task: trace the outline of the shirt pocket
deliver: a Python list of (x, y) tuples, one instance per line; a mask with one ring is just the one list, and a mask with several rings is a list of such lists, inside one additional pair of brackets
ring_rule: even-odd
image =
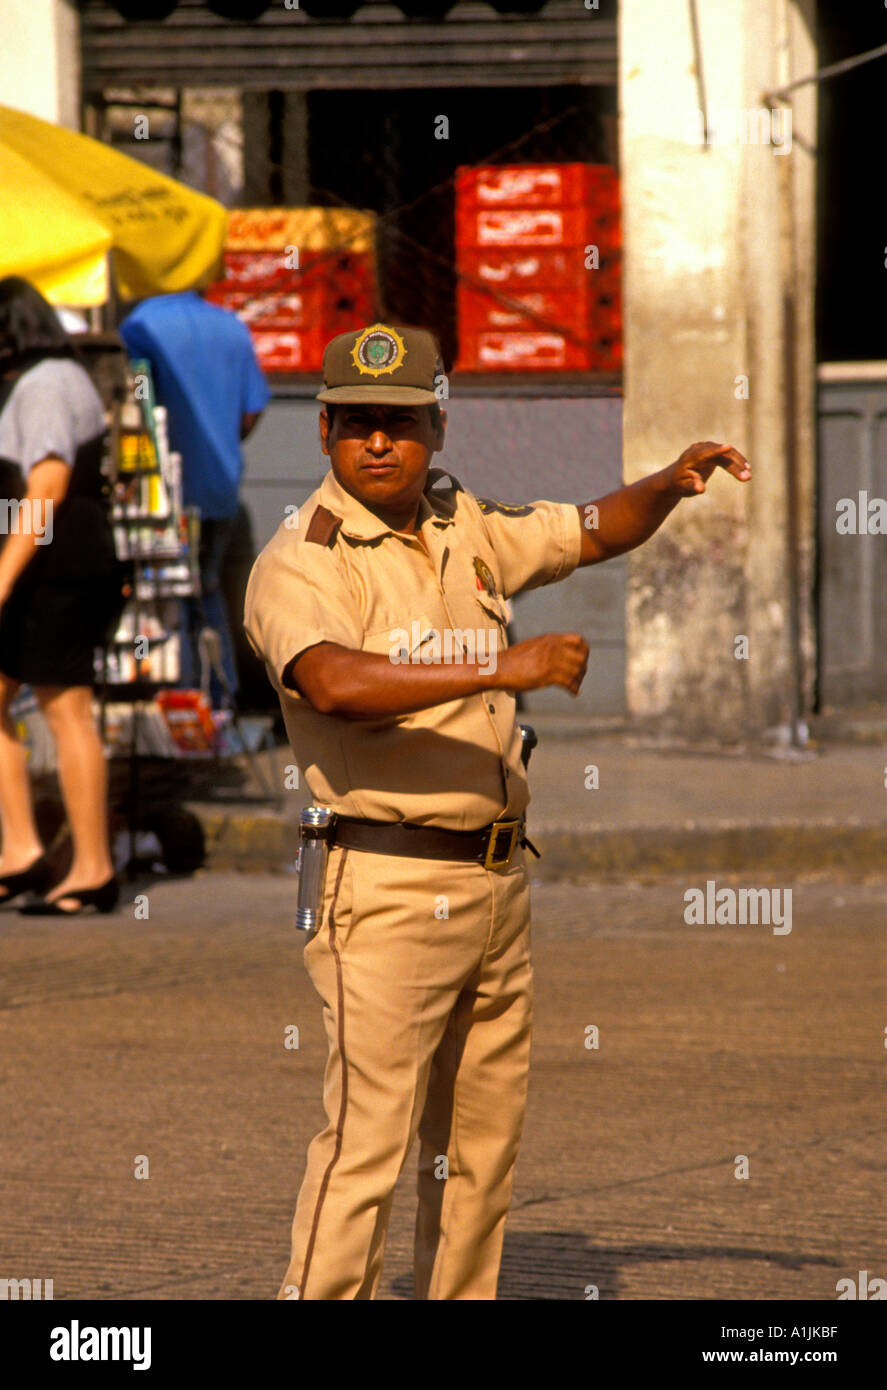
[[(436, 631), (435, 625), (424, 614), (406, 623), (390, 622), (374, 631), (364, 634), (361, 650), (366, 653), (388, 657), (393, 666), (420, 662), (422, 649), (427, 646)], [(376, 730), (383, 730), (415, 721), (415, 712), (361, 720), (360, 727), (363, 734), (371, 733)]]
[(418, 663), (423, 649), (427, 647), (438, 630), (426, 615), (423, 614), (405, 624), (392, 622), (373, 632), (365, 634), (361, 649), (372, 654), (388, 656), (393, 664)]

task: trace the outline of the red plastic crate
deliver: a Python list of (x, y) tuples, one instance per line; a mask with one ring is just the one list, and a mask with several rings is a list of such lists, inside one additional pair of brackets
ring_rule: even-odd
[(308, 329), (268, 330), (251, 330), (252, 340), (260, 366), (267, 371), (317, 371), (321, 370), (323, 349), (326, 339), (317, 326)]
[(457, 244), (461, 247), (473, 246), (478, 247), (562, 247), (584, 245), (588, 239), (589, 215), (585, 207), (578, 207), (482, 210), (458, 208), (456, 220)]
[(598, 246), (601, 259), (621, 254), (623, 239), (621, 217), (616, 213), (605, 216), (590, 215), (587, 228), (587, 242)]
[(615, 341), (621, 339), (623, 324), (621, 310), (619, 304), (611, 304), (599, 303), (592, 307), (588, 321), (588, 330), (593, 341)]
[(619, 179), (615, 169), (608, 165), (590, 165), (578, 163), (554, 163), (467, 167), (457, 168), (455, 184), (457, 204), (467, 208), (530, 207), (562, 207), (578, 205), (594, 205), (601, 211), (618, 208)]
[(602, 261), (597, 270), (588, 271), (593, 301), (604, 300), (617, 303), (621, 298), (622, 280), (622, 267), (620, 258), (612, 258)]
[(322, 321), (330, 325), (331, 333), (346, 331), (351, 328), (362, 327), (372, 323), (378, 317), (375, 311), (375, 300), (367, 293), (360, 294), (336, 293), (326, 288), (323, 297), (323, 312), (321, 316)]
[(365, 292), (374, 295), (375, 274), (372, 256), (346, 252), (308, 252), (301, 255), (299, 269), (287, 267), (285, 252), (281, 251), (229, 251), (225, 253), (225, 279), (214, 282), (211, 289), (224, 287), (244, 293), (271, 290), (299, 289), (320, 282), (327, 282), (339, 290), (345, 286), (350, 293)]
[(585, 203), (588, 196), (590, 166), (579, 163), (465, 167), (457, 168), (455, 185), (457, 200), (466, 207), (483, 208), (512, 207), (524, 208), (541, 206), (558, 207)]
[(375, 269), (373, 257), (354, 252), (307, 252), (302, 258), (304, 284), (320, 281), (336, 287), (346, 286), (353, 292), (360, 290), (373, 294), (375, 287)]
[(230, 282), (221, 282), (207, 289), (207, 299), (236, 313), (252, 332), (316, 331), (324, 344), (339, 333), (364, 326), (375, 319), (375, 302), (370, 292), (364, 290), (357, 294), (338, 290), (326, 280), (317, 280), (298, 289), (254, 290), (249, 292), (231, 288)]
[[(456, 224), (458, 289), (457, 300), (460, 347), (457, 369), (478, 371), (617, 370), (621, 364), (621, 229), (618, 175), (610, 166), (566, 164), (490, 166), (456, 171)], [(598, 270), (586, 268), (586, 246), (598, 246)], [(497, 290), (512, 304), (484, 291)]]
[(225, 278), (206, 287), (206, 299), (236, 312), (250, 329), (261, 366), (270, 371), (320, 371), (324, 346), (336, 334), (369, 324), (378, 318), (374, 259), (370, 253), (346, 249), (303, 251), (298, 269), (286, 265), (286, 251), (273, 248), (258, 250), (228, 250), (225, 254)]
[(596, 217), (620, 217), (620, 187), (618, 178), (614, 175), (611, 179), (589, 180), (586, 198), (586, 205), (590, 214)]
[(252, 293), (226, 288), (206, 293), (209, 300), (234, 312), (247, 326), (258, 330), (299, 329), (311, 327), (320, 317), (321, 303), (320, 296), (313, 290), (266, 290)]
[(216, 284), (225, 284), (244, 291), (263, 289), (288, 288), (298, 286), (303, 273), (301, 269), (290, 268), (286, 263), (287, 258), (285, 249), (266, 251), (225, 251), (224, 256), (225, 279)]
[[(572, 290), (529, 290), (513, 291), (506, 297), (514, 303), (506, 303), (495, 295), (461, 285), (457, 301), (459, 332), (483, 331), (487, 329), (570, 332), (583, 338), (587, 335), (588, 319), (593, 300), (591, 288), (581, 279)], [(523, 312), (518, 304), (526, 305)], [(592, 272), (585, 272), (590, 279)]]
[(574, 344), (562, 335), (543, 332), (507, 332), (484, 331), (460, 334), (460, 352), (456, 367), (463, 371), (490, 371), (583, 370), (591, 366), (591, 349)]
[(584, 269), (584, 247), (557, 249), (541, 247), (515, 248), (488, 248), (465, 247), (458, 249), (457, 272), (464, 271), (467, 277), (460, 280), (460, 286), (473, 287), (476, 281), (510, 294), (517, 294), (530, 289), (566, 289), (575, 285), (581, 275), (592, 274)]
[(590, 365), (594, 370), (612, 372), (617, 372), (621, 370), (623, 365), (623, 350), (621, 340), (607, 344), (600, 344), (592, 349)]

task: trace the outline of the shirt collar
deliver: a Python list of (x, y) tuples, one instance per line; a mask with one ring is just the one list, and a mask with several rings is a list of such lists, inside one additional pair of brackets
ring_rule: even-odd
[[(342, 519), (341, 532), (353, 539), (370, 540), (384, 536), (398, 534), (342, 487), (330, 468), (319, 487), (319, 501)], [(430, 471), (425, 493), (420, 498), (417, 515), (417, 523), (420, 528), (429, 520), (440, 526), (451, 525), (452, 517), (437, 512), (428, 501), (427, 493), (440, 476), (439, 470)]]

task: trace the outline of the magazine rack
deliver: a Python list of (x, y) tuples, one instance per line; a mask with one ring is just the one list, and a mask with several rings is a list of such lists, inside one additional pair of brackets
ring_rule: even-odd
[[(219, 760), (224, 742), (229, 753), (244, 752), (266, 800), (277, 801), (272, 785), (260, 768), (236, 707), (213, 713), (205, 692), (179, 689), (181, 666), (180, 602), (199, 595), (199, 510), (182, 505), (181, 457), (169, 449), (165, 409), (156, 403), (148, 362), (131, 362), (126, 381), (115, 391), (105, 464), (112, 495), (112, 518), (117, 556), (131, 566), (131, 591), (112, 638), (96, 652), (95, 682), (99, 690), (101, 736), (111, 754), (128, 760), (127, 820), (130, 876), (134, 877), (140, 809), (140, 762), (144, 757)], [(269, 719), (262, 728), (266, 747), (271, 748)]]

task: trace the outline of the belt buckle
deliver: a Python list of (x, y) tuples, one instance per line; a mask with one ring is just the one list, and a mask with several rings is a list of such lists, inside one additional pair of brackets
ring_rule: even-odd
[[(494, 822), (491, 827), (484, 865), (486, 869), (506, 867), (510, 864), (517, 842), (521, 824), (520, 820)], [(497, 855), (498, 841), (502, 834), (507, 834), (509, 838), (508, 848), (504, 858)]]

